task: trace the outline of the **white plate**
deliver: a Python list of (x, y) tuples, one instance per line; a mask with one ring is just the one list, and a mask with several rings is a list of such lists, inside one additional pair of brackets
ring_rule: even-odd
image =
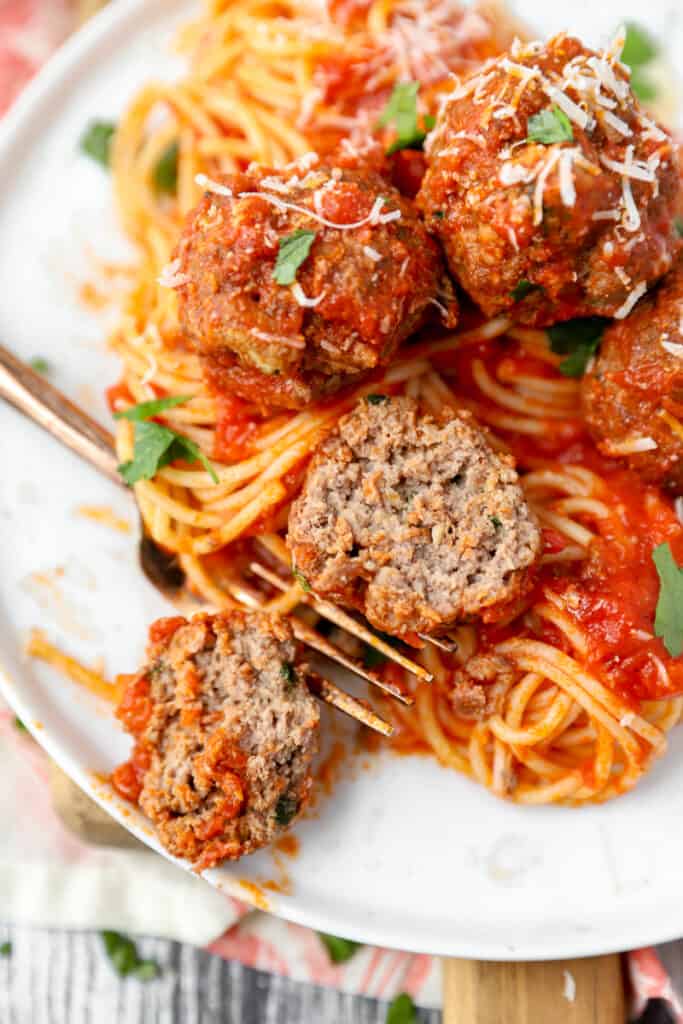
[[(387, 946), (486, 959), (547, 958), (597, 953), (672, 938), (683, 933), (683, 902), (680, 880), (683, 857), (683, 732), (672, 737), (671, 749), (634, 793), (608, 805), (577, 810), (515, 807), (495, 800), (482, 789), (427, 759), (383, 756), (373, 768), (341, 783), (316, 817), (297, 826), (303, 852), (290, 866), (291, 895), (267, 895), (273, 912), (315, 928)], [(116, 117), (139, 86), (151, 77), (177, 74), (177, 62), (165, 50), (175, 22), (190, 9), (180, 0), (120, 0), (68, 44), (33, 83), (0, 129), (0, 339), (24, 358), (42, 354), (55, 367), (54, 382), (101, 419), (109, 421), (100, 390), (117, 379), (117, 360), (103, 351), (101, 326), (78, 307), (75, 283), (87, 266), (86, 245), (101, 253), (126, 251), (117, 234), (106, 173), (76, 152), (79, 135), (91, 117)], [(107, 504), (134, 523), (131, 498), (103, 480), (10, 409), (0, 403), (0, 663), (0, 689), (45, 748), (77, 782), (149, 845), (157, 848), (148, 828), (98, 783), (93, 773), (109, 771), (125, 756), (129, 745), (104, 706), (47, 670), (27, 662), (21, 651), (29, 627), (42, 624), (52, 638), (88, 662), (103, 655), (109, 674), (134, 669), (144, 649), (145, 624), (170, 610), (137, 571), (135, 536), (113, 533), (74, 514), (78, 504)], [(518, 11), (543, 32), (563, 27), (561, 16), (594, 43), (607, 36), (622, 15), (647, 16), (653, 29), (670, 40), (680, 34), (676, 3), (616, 3), (575, 3), (572, 14), (557, 15), (550, 4), (518, 3)], [(212, 874), (211, 882), (243, 898), (249, 898), (239, 879), (257, 881), (277, 875), (269, 852)]]

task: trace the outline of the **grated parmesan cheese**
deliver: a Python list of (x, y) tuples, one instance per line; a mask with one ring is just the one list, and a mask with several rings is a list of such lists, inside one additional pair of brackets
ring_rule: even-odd
[(382, 255), (375, 249), (367, 245), (363, 245), (363, 251), (366, 256), (374, 262), (378, 262), (382, 259)]
[(269, 343), (273, 343), (296, 349), (305, 349), (305, 343), (304, 338), (294, 337), (289, 337), (268, 332), (255, 328), (250, 328), (249, 333), (258, 339)]
[(567, 1001), (571, 1003), (575, 1002), (576, 994), (576, 982), (571, 972), (565, 969), (563, 972), (564, 983), (563, 992), (563, 996)]
[(195, 175), (195, 183), (206, 191), (227, 197), (232, 197), (233, 194), (231, 189), (212, 179), (202, 173)]
[(163, 267), (157, 279), (157, 283), (164, 288), (174, 289), (189, 283), (190, 279), (188, 275), (180, 273), (181, 261), (179, 257), (172, 261)]
[(550, 174), (560, 159), (561, 151), (556, 148), (546, 160), (543, 168), (538, 176), (534, 192), (533, 203), (534, 214), (533, 221), (534, 225), (541, 224), (543, 217), (543, 199), (546, 182)]
[(683, 525), (683, 496), (678, 496), (674, 501), (674, 507), (676, 515), (679, 521)]
[(660, 343), (662, 348), (671, 355), (677, 358), (683, 358), (683, 344), (671, 342), (666, 340), (661, 340)]
[(656, 450), (658, 446), (657, 442), (651, 437), (647, 436), (628, 438), (621, 442), (611, 442), (604, 444), (608, 454), (618, 456), (642, 453), (648, 451)]
[[(647, 291), (647, 281), (640, 281), (629, 294), (624, 302), (614, 314), (614, 319), (624, 319), (631, 311), (638, 301)], [(653, 442), (655, 448), (657, 444)]]
[(296, 301), (301, 307), (310, 308), (314, 308), (321, 302), (325, 294), (324, 290), (315, 298), (311, 298), (306, 296), (299, 282), (295, 282), (291, 287), (291, 292)]

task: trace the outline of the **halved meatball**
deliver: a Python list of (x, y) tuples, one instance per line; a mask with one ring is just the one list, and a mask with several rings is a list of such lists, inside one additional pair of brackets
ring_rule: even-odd
[(171, 854), (192, 861), (197, 870), (204, 870), (226, 860), (235, 860), (268, 844), (289, 826), (307, 802), (312, 783), (311, 762), (317, 749), (319, 709), (306, 687), (306, 665), (288, 622), (265, 614), (235, 611), (213, 615), (199, 613), (189, 621), (180, 617), (160, 620), (151, 627), (146, 665), (131, 679), (116, 714), (136, 740), (132, 760), (115, 771), (112, 781), (118, 790), (135, 799), (154, 824), (160, 840)]
[(321, 394), (335, 391), (353, 376), (389, 362), (402, 341), (422, 325), (434, 303), (443, 308), (448, 326), (455, 325), (456, 301), (436, 244), (428, 235), (411, 202), (367, 163), (351, 169), (347, 155), (342, 166), (324, 166), (312, 155), (280, 172), (252, 165), (247, 172), (207, 183), (207, 192), (187, 222), (176, 253), (175, 268), (181, 324), (202, 355), (209, 379), (216, 390), (233, 393), (266, 406), (299, 408)]
[(288, 539), (296, 569), (317, 594), (361, 610), (374, 627), (397, 636), (418, 632), (435, 633), (472, 614), (494, 622), (524, 592), (540, 546), (539, 530), (524, 499), (511, 458), (496, 453), (469, 414), (444, 413), (438, 418), (419, 414), (415, 401), (372, 394), (343, 419), (314, 456), (302, 492), (290, 512)]
[(489, 61), (447, 96), (426, 147), (428, 168), (417, 200), (430, 230), (441, 239), (453, 275), (488, 316), (507, 311), (522, 324), (545, 325), (585, 315), (624, 317), (651, 284), (668, 271), (681, 245), (674, 223), (680, 186), (677, 151), (670, 136), (645, 114), (629, 87), (629, 71), (619, 60), (619, 48), (599, 54), (562, 34), (545, 43), (515, 43), (508, 54)]
[(588, 426), (600, 450), (607, 455), (621, 456), (648, 481), (663, 484), (683, 494), (683, 437), (680, 430), (683, 419), (683, 259), (679, 257), (674, 268), (655, 291), (642, 300), (628, 318), (609, 327), (604, 333), (599, 354), (582, 382), (582, 408)]

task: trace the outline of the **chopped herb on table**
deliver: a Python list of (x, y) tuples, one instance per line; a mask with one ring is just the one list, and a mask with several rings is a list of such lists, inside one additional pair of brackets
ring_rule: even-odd
[(177, 190), (179, 147), (178, 143), (174, 141), (165, 149), (158, 161), (154, 171), (154, 184), (158, 193), (175, 194)]
[(527, 140), (548, 145), (568, 141), (573, 141), (573, 131), (571, 123), (566, 114), (556, 106), (552, 106), (528, 118)]
[(674, 558), (669, 542), (658, 545), (651, 554), (660, 580), (660, 590), (656, 610), (654, 628), (655, 635), (661, 638), (668, 653), (673, 657), (679, 657), (683, 652), (683, 569), (678, 566)]
[(107, 169), (110, 165), (111, 145), (116, 129), (116, 124), (109, 121), (94, 120), (90, 122), (80, 140), (80, 150)]
[(102, 937), (106, 952), (115, 971), (122, 977), (133, 977), (142, 981), (147, 981), (157, 977), (160, 972), (158, 964), (152, 960), (145, 960), (140, 958), (135, 943), (124, 935), (114, 931), (102, 931)]
[(649, 66), (658, 55), (659, 49), (656, 43), (648, 33), (636, 23), (629, 21), (626, 25), (626, 38), (621, 58), (622, 62), (631, 69), (631, 77), (630, 82), (633, 93), (640, 99), (644, 101), (654, 100), (657, 96), (658, 90), (650, 75)]
[(395, 85), (389, 100), (375, 127), (386, 127), (392, 124), (398, 137), (387, 149), (387, 156), (403, 149), (421, 149), (428, 130), (434, 127), (434, 118), (428, 115), (424, 116), (422, 120), (423, 128), (420, 127), (417, 102), (417, 97), (420, 87), (419, 82), (400, 82)]
[(29, 364), (34, 371), (43, 375), (47, 375), (50, 370), (50, 364), (42, 357), (38, 356), (33, 358), (29, 362)]
[(273, 275), (276, 282), (281, 285), (290, 285), (295, 282), (298, 269), (308, 257), (312, 244), (317, 235), (316, 231), (300, 229), (289, 235), (285, 236), (279, 240), (279, 248)]
[(326, 948), (330, 959), (335, 964), (341, 964), (346, 962), (361, 948), (361, 944), (357, 942), (328, 934), (319, 932), (319, 937)]
[(579, 318), (551, 326), (547, 330), (551, 348), (554, 353), (569, 356), (559, 364), (559, 371), (567, 377), (581, 377), (585, 372), (588, 362), (597, 350), (608, 320), (600, 317)]
[(28, 732), (27, 728), (23, 722), (19, 717), (15, 717), (14, 721), (14, 725), (17, 730), (23, 732)]
[(152, 479), (160, 469), (176, 460), (181, 459), (190, 463), (200, 462), (216, 484), (220, 482), (211, 463), (193, 440), (171, 429), (150, 420), (166, 410), (190, 401), (188, 396), (170, 396), (165, 398), (145, 402), (114, 414), (114, 419), (125, 419), (134, 423), (134, 450), (133, 459), (119, 465), (118, 469), (123, 479), (129, 486), (141, 480)]
[(12, 952), (12, 943), (9, 941), (4, 941), (0, 946), (0, 956), (5, 957), (9, 957)]
[(386, 1018), (386, 1024), (417, 1024), (417, 1013), (415, 1005), (411, 997), (406, 993), (402, 993), (393, 1000), (389, 1007)]

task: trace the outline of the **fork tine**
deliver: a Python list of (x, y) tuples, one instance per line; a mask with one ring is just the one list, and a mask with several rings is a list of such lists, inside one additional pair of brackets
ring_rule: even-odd
[(314, 672), (309, 671), (307, 679), (310, 690), (324, 702), (345, 713), (362, 724), (387, 737), (391, 736), (394, 731), (393, 727), (369, 708), (325, 678)]
[[(352, 617), (331, 603), (308, 594), (302, 590), (301, 601), (310, 603), (316, 612), (365, 643), (382, 653), (387, 659), (391, 660), (422, 680), (429, 682), (433, 679), (432, 674), (422, 667), (404, 656)], [(252, 572), (280, 590), (288, 590), (288, 584), (280, 577), (257, 562), (251, 562), (249, 567)]]

